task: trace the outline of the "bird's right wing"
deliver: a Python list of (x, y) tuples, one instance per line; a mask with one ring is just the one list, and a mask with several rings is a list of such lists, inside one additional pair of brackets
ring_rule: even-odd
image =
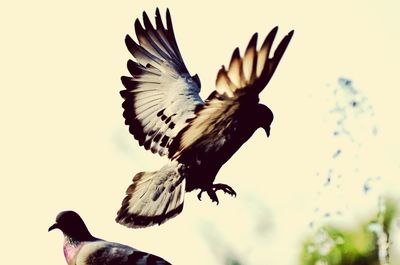
[(144, 29), (138, 19), (135, 22), (135, 30), (139, 44), (137, 44), (128, 34), (125, 41), (127, 47), (136, 61), (129, 60), (127, 66), (131, 76), (123, 76), (121, 80), (126, 89), (121, 91), (121, 95), (124, 99), (123, 103), (125, 124), (129, 126), (129, 131), (145, 149), (162, 156), (168, 154), (168, 147), (180, 130), (186, 126), (187, 120), (194, 117), (194, 111), (196, 107), (204, 104), (199, 95), (200, 87), (200, 81), (197, 75), (191, 76), (184, 63), (176, 42), (168, 8), (166, 15), (167, 27), (165, 28), (158, 9), (156, 9), (156, 27), (153, 26), (145, 12), (143, 14)]
[[(216, 151), (224, 145), (226, 141), (229, 141), (231, 133), (239, 126), (236, 121), (240, 109), (245, 105), (256, 105), (258, 102), (258, 95), (268, 83), (279, 63), (293, 35), (293, 31), (290, 32), (282, 39), (271, 57), (271, 48), (278, 29), (276, 26), (267, 36), (258, 52), (256, 48), (257, 40), (257, 33), (253, 35), (242, 58), (237, 47), (234, 51), (228, 69), (223, 66), (217, 74), (216, 85), (216, 89), (207, 99), (204, 105), (199, 107), (196, 111), (196, 117), (189, 121), (188, 125), (177, 135), (170, 148), (169, 155), (172, 159), (182, 158), (188, 153), (190, 158), (201, 150), (211, 150)], [(255, 117), (249, 116), (248, 119), (254, 119), (260, 117)]]

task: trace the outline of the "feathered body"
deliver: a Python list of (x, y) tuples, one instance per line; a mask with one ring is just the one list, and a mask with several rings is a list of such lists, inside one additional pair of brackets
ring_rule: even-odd
[(277, 26), (270, 32), (258, 51), (256, 47), (258, 34), (253, 35), (242, 58), (238, 48), (234, 50), (228, 69), (222, 67), (217, 75), (216, 88), (204, 102), (199, 95), (201, 83), (198, 75), (190, 75), (184, 63), (176, 42), (169, 11), (166, 16), (166, 29), (157, 8), (156, 13), (156, 28), (152, 25), (146, 13), (143, 14), (144, 29), (139, 20), (135, 20), (135, 29), (139, 45), (130, 36), (126, 36), (126, 45), (136, 61), (128, 60), (129, 77), (123, 76), (121, 80), (126, 89), (122, 92), (125, 123), (129, 126), (129, 130), (142, 147), (162, 156), (166, 155), (172, 161), (156, 172), (143, 172), (136, 174), (119, 211), (116, 221), (129, 227), (143, 227), (162, 223), (182, 212), (185, 191), (200, 189), (199, 198), (205, 190), (213, 202), (219, 202), (215, 192), (219, 189), (231, 195), (236, 195), (235, 191), (226, 184), (215, 184), (214, 180), (219, 170), (231, 157), (253, 134), (259, 128), (263, 128), (269, 137), (270, 128), (273, 118), (273, 113), (268, 107), (259, 103), (259, 94), (270, 80), (292, 36), (293, 31), (286, 35), (276, 48), (274, 55), (270, 56), (271, 46), (277, 32)]
[(64, 233), (64, 243), (63, 247), (64, 255), (68, 265), (170, 265), (170, 263), (159, 257), (136, 249), (126, 245), (107, 241), (92, 236), (81, 218), (78, 214), (72, 211), (64, 211), (59, 214), (56, 219), (56, 223), (49, 228), (49, 231), (58, 228)]
[[(208, 132), (206, 132), (193, 144), (188, 147), (183, 154), (176, 159), (182, 166), (181, 174), (186, 177), (186, 191), (190, 192), (195, 189), (207, 190), (212, 187), (215, 178), (220, 169), (232, 156), (253, 134), (258, 128), (263, 127), (259, 120), (248, 117), (272, 117), (263, 115), (271, 113), (267, 107), (260, 104), (255, 104), (252, 102), (247, 105), (244, 103), (239, 110), (232, 106), (225, 114), (230, 116), (231, 112), (235, 112), (235, 118), (231, 120), (224, 119), (225, 115), (220, 115), (216, 119), (214, 124), (207, 127)], [(213, 134), (216, 137), (208, 137)]]

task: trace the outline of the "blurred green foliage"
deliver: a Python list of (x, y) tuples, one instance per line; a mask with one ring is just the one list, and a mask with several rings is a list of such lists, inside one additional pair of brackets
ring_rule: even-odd
[(243, 264), (234, 258), (227, 258), (227, 260), (225, 264), (228, 265), (241, 265)]
[(300, 265), (381, 265), (386, 264), (387, 254), (381, 251), (387, 251), (387, 238), (389, 238), (390, 225), (397, 212), (397, 208), (395, 202), (389, 199), (385, 199), (380, 203), (377, 215), (370, 220), (366, 220), (357, 227), (352, 229), (347, 229), (339, 228), (334, 225), (327, 225), (318, 229), (315, 234), (310, 236), (303, 244), (300, 260)]

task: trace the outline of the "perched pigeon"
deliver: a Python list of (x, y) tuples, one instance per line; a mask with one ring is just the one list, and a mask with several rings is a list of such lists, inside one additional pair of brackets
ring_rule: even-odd
[(167, 155), (171, 161), (156, 172), (142, 172), (135, 175), (118, 212), (116, 221), (128, 227), (144, 227), (162, 223), (182, 212), (185, 191), (189, 192), (195, 189), (200, 189), (198, 199), (205, 190), (212, 201), (218, 203), (216, 190), (221, 190), (231, 195), (236, 195), (235, 191), (227, 184), (214, 184), (214, 180), (221, 167), (252, 135), (259, 128), (263, 128), (269, 137), (273, 114), (268, 107), (259, 103), (259, 94), (270, 80), (293, 35), (293, 30), (285, 36), (271, 57), (271, 47), (278, 29), (276, 26), (268, 35), (259, 50), (256, 49), (257, 32), (252, 37), (242, 58), (239, 52), (239, 48), (235, 48), (228, 68), (222, 67), (217, 74), (216, 88), (204, 102), (199, 96), (200, 82), (198, 75), (191, 76), (184, 63), (176, 42), (169, 11), (166, 12), (166, 28), (162, 22), (159, 10), (157, 8), (154, 27), (150, 21), (147, 14), (143, 12), (143, 27), (139, 20), (135, 20), (135, 28), (138, 44), (127, 34), (125, 41), (128, 49), (135, 59), (128, 61), (127, 66), (131, 76), (121, 76), (125, 89), (120, 92), (124, 100), (123, 104), (125, 123), (134, 137), (145, 149), (162, 156)]
[(117, 243), (110, 242), (99, 239), (92, 236), (80, 216), (75, 211), (62, 211), (56, 218), (56, 222), (47, 230), (50, 231), (56, 228), (60, 229), (64, 235), (64, 247), (63, 247), (65, 259), (69, 265), (170, 265), (170, 263), (157, 256), (143, 252), (128, 246)]

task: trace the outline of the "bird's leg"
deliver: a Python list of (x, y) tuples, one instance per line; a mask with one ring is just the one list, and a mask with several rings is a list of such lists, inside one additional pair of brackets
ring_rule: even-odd
[(217, 190), (221, 190), (230, 195), (236, 197), (237, 194), (236, 193), (234, 189), (228, 185), (219, 183), (217, 184), (213, 184), (212, 189), (216, 192)]
[(206, 190), (201, 189), (197, 196), (200, 201), (201, 201), (201, 199), (202, 193)]
[(211, 188), (205, 189), (201, 189), (197, 196), (200, 201), (201, 201), (201, 199), (202, 193), (206, 191), (208, 195), (212, 201), (212, 202), (216, 202), (217, 206), (219, 203), (219, 201), (215, 191), (212, 186)]
[(208, 188), (207, 193), (210, 198), (212, 202), (216, 202), (217, 206), (219, 203), (219, 201), (215, 191), (212, 187), (211, 189), (209, 189)]

